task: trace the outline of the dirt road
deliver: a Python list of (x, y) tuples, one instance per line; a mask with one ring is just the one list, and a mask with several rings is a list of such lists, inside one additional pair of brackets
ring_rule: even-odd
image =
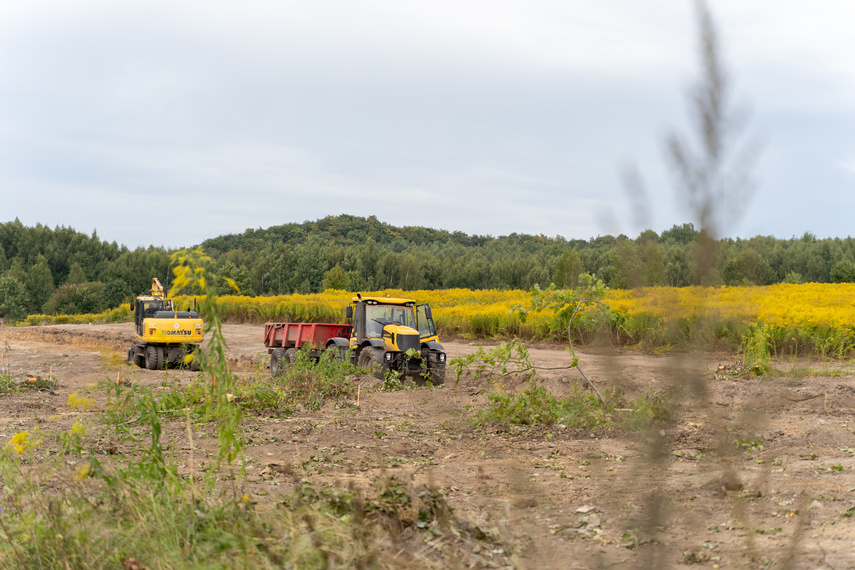
[[(455, 513), (497, 539), (496, 548), (471, 553), (470, 563), (492, 566), (509, 564), (520, 568), (667, 567), (696, 563), (719, 568), (784, 566), (791, 559), (795, 568), (855, 568), (855, 439), (851, 422), (855, 404), (855, 384), (849, 363), (796, 360), (773, 361), (776, 376), (757, 378), (718, 372), (718, 367), (738, 362), (736, 355), (656, 355), (600, 349), (579, 351), (581, 367), (603, 391), (622, 385), (628, 401), (640, 393), (668, 394), (675, 410), (675, 422), (654, 431), (576, 430), (559, 426), (473, 427), (470, 418), (485, 405), (490, 381), (450, 378), (442, 388), (381, 392), (366, 377), (359, 407), (325, 407), (316, 412), (299, 411), (288, 417), (244, 417), (243, 425), (248, 444), (246, 461), (254, 495), (262, 503), (288, 491), (294, 476), (343, 485), (367, 485), (380, 474), (393, 474), (439, 486)], [(0, 395), (0, 441), (39, 424), (43, 430), (63, 430), (92, 411), (69, 408), (68, 394), (116, 378), (158, 389), (192, 381), (198, 372), (140, 370), (123, 364), (133, 328), (130, 324), (18, 328), (0, 327), (1, 367), (16, 380), (54, 377), (59, 386), (51, 390)], [(239, 375), (266, 375), (261, 325), (225, 325), (230, 364)], [(580, 377), (577, 371), (565, 369), (571, 359), (561, 346), (534, 346), (529, 352), (539, 371), (540, 382), (559, 397), (573, 390)], [(187, 449), (181, 421), (164, 429), (180, 459)], [(443, 342), (451, 359), (475, 351), (476, 344), (458, 339)], [(525, 382), (509, 378), (503, 389), (521, 392)], [(89, 388), (97, 402), (99, 388)]]

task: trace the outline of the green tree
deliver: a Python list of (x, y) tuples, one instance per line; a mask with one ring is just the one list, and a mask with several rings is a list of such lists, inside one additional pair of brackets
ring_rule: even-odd
[(848, 259), (844, 259), (835, 263), (832, 267), (830, 273), (831, 281), (835, 283), (851, 283), (855, 282), (855, 262)]
[[(252, 277), (248, 269), (242, 266), (240, 268), (230, 261), (225, 261), (219, 265), (214, 282), (214, 290), (216, 295), (252, 295)], [(232, 287), (229, 280), (237, 287), (237, 291)]]
[(126, 282), (121, 279), (114, 279), (106, 284), (102, 292), (101, 305), (106, 308), (115, 308), (120, 306), (123, 302), (128, 301), (134, 298), (134, 293)]
[(27, 274), (20, 259), (16, 257), (12, 259), (9, 268), (4, 275), (7, 276), (12, 277), (23, 283), (26, 281)]
[(693, 223), (687, 223), (680, 226), (674, 225), (671, 229), (662, 232), (661, 239), (664, 242), (673, 242), (684, 246), (696, 240), (698, 236), (698, 233), (695, 229)]
[(577, 248), (575, 247), (571, 250), (563, 253), (558, 259), (555, 272), (553, 278), (554, 282), (558, 288), (567, 289), (576, 289), (579, 277), (583, 272), (583, 266), (581, 257)]
[(5, 276), (0, 279), (0, 318), (16, 320), (20, 320), (27, 316), (27, 307), (29, 301), (25, 285), (19, 280), (11, 276)]
[(666, 247), (665, 263), (666, 284), (673, 287), (684, 287), (689, 285), (691, 280), (691, 274), (690, 253), (686, 247), (682, 247), (675, 245)]
[(321, 239), (318, 235), (311, 235), (308, 240), (298, 248), (297, 260), (294, 278), (295, 288), (302, 293), (312, 293), (321, 291), (323, 284), (323, 278), (328, 268), (328, 262), (323, 250)]
[(75, 262), (70, 267), (68, 276), (65, 282), (67, 284), (80, 284), (85, 283), (87, 279), (82, 267), (79, 263)]
[(766, 285), (771, 284), (774, 278), (774, 272), (764, 258), (754, 248), (746, 248), (734, 258), (728, 261), (724, 269), (722, 277), (726, 285)]
[(36, 264), (29, 269), (25, 283), (30, 303), (31, 312), (38, 312), (42, 311), (45, 305), (55, 291), (55, 286), (52, 274), (46, 258), (42, 255), (38, 255)]
[(787, 273), (787, 274), (781, 283), (796, 284), (801, 284), (805, 283), (805, 279), (800, 273), (791, 271)]
[(610, 287), (621, 289), (633, 288), (642, 285), (642, 265), (637, 245), (625, 236), (621, 235), (617, 239), (610, 253), (610, 263), (607, 275)]
[(667, 284), (667, 273), (665, 264), (662, 258), (661, 247), (656, 241), (644, 241), (640, 247), (641, 251), (641, 258), (643, 285), (648, 286), (661, 286)]
[(324, 274), (323, 281), (323, 290), (328, 290), (332, 289), (339, 290), (350, 290), (350, 281), (348, 273), (338, 264)]

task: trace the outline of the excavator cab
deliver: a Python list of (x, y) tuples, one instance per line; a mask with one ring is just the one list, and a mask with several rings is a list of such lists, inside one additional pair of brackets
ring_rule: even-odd
[(143, 321), (148, 318), (153, 318), (156, 312), (164, 310), (164, 302), (162, 299), (142, 298), (137, 298), (135, 305), (132, 305), (132, 309), (135, 313), (135, 320), (136, 330), (138, 335), (143, 335)]

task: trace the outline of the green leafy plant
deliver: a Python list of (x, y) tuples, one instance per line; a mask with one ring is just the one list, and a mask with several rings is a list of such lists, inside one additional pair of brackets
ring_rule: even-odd
[[(579, 285), (575, 290), (557, 288), (553, 282), (545, 290), (535, 284), (530, 291), (531, 298), (529, 308), (518, 305), (511, 306), (511, 312), (518, 313), (522, 322), (526, 322), (530, 312), (550, 311), (554, 315), (553, 330), (565, 330), (572, 350), (573, 338), (583, 329), (577, 328), (584, 324), (587, 330), (592, 330), (595, 324), (602, 321), (607, 314), (608, 306), (604, 299), (610, 289), (601, 280), (590, 274), (580, 274), (578, 279)], [(574, 335), (574, 328), (578, 333)]]
[(528, 387), (519, 394), (511, 394), (496, 390), (487, 395), (489, 405), (478, 413), (474, 421), (478, 425), (490, 422), (495, 422), (508, 425), (551, 425), (560, 424), (575, 428), (594, 429), (612, 424), (611, 407), (605, 404), (594, 394), (577, 386), (569, 397), (558, 398), (543, 386), (539, 385), (533, 377), (529, 382)]
[(596, 329), (595, 323), (604, 322), (608, 319), (608, 306), (604, 299), (609, 290), (602, 281), (591, 274), (579, 275), (580, 286), (575, 290), (558, 290), (553, 282), (545, 291), (536, 284), (531, 290), (531, 302), (530, 309), (517, 305), (511, 306), (511, 312), (519, 313), (522, 322), (526, 322), (529, 311), (538, 312), (549, 310), (555, 315), (556, 322), (552, 326), (557, 329), (559, 325), (566, 328), (572, 361), (570, 367), (575, 367), (604, 404), (606, 403), (603, 396), (581, 367), (573, 345), (574, 327), (585, 323), (585, 330)]
[(389, 392), (398, 391), (407, 389), (407, 385), (403, 380), (401, 374), (395, 370), (386, 370), (384, 374), (383, 383), (380, 391)]
[(311, 357), (311, 345), (304, 345), (296, 352), (295, 362), (286, 368), (272, 380), (265, 374), (240, 382), (237, 388), (237, 394), (243, 406), (250, 408), (276, 407), (285, 412), (299, 405), (309, 410), (316, 410), (329, 401), (350, 401), (355, 400), (357, 385), (353, 380), (358, 373), (358, 369), (350, 363), (350, 353), (346, 353), (343, 359), (336, 358), (335, 351), (331, 350), (324, 351), (316, 361)]
[(483, 346), (479, 346), (476, 351), (465, 356), (451, 359), (448, 364), (454, 369), (458, 383), (467, 372), (475, 378), (486, 377), (493, 378), (497, 377), (504, 378), (514, 375), (519, 375), (528, 379), (532, 379), (537, 372), (530, 360), (528, 349), (516, 338), (508, 342), (503, 341), (495, 347), (485, 350)]
[[(620, 427), (629, 431), (637, 431), (667, 424), (672, 421), (674, 414), (673, 404), (668, 396), (648, 391), (637, 396), (630, 405), (628, 413), (621, 418)], [(622, 402), (621, 389), (615, 388), (607, 397), (607, 401), (611, 402), (613, 407), (617, 407)]]
[(11, 375), (7, 374), (0, 374), (0, 392), (8, 393), (12, 393), (20, 391), (20, 388)]
[(739, 448), (744, 449), (750, 453), (753, 453), (757, 451), (762, 451), (764, 447), (760, 439), (745, 438), (741, 439), (737, 439), (733, 441), (733, 445)]
[(770, 335), (768, 327), (764, 324), (752, 328), (752, 329), (745, 337), (743, 343), (743, 350), (744, 352), (743, 363), (754, 375), (763, 376), (770, 372), (769, 366), (771, 355)]
[[(222, 329), (222, 323), (218, 315), (213, 287), (216, 277), (207, 270), (213, 262), (199, 247), (191, 251), (181, 250), (172, 255), (174, 279), (172, 288), (169, 293), (170, 298), (180, 292), (203, 295), (202, 308), (205, 314), (204, 335), (208, 337), (206, 350), (198, 353), (189, 355), (187, 359), (200, 358), (201, 366), (211, 380), (209, 395), (209, 404), (217, 418), (219, 446), (219, 458), (231, 464), (246, 446), (240, 428), (241, 409), (231, 398), (236, 379), (228, 364), (225, 352), (227, 345)], [(225, 278), (226, 282), (237, 291), (237, 286), (231, 278)]]

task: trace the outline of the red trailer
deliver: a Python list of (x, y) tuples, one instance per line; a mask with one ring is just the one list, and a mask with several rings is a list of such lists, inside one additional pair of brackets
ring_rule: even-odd
[(270, 355), (270, 370), (274, 375), (285, 366), (289, 365), (295, 361), (297, 350), (307, 343), (312, 345), (311, 356), (318, 359), (321, 352), (334, 346), (339, 349), (338, 357), (343, 357), (349, 342), (353, 325), (345, 324), (319, 323), (279, 323), (267, 322), (265, 326), (264, 343)]

